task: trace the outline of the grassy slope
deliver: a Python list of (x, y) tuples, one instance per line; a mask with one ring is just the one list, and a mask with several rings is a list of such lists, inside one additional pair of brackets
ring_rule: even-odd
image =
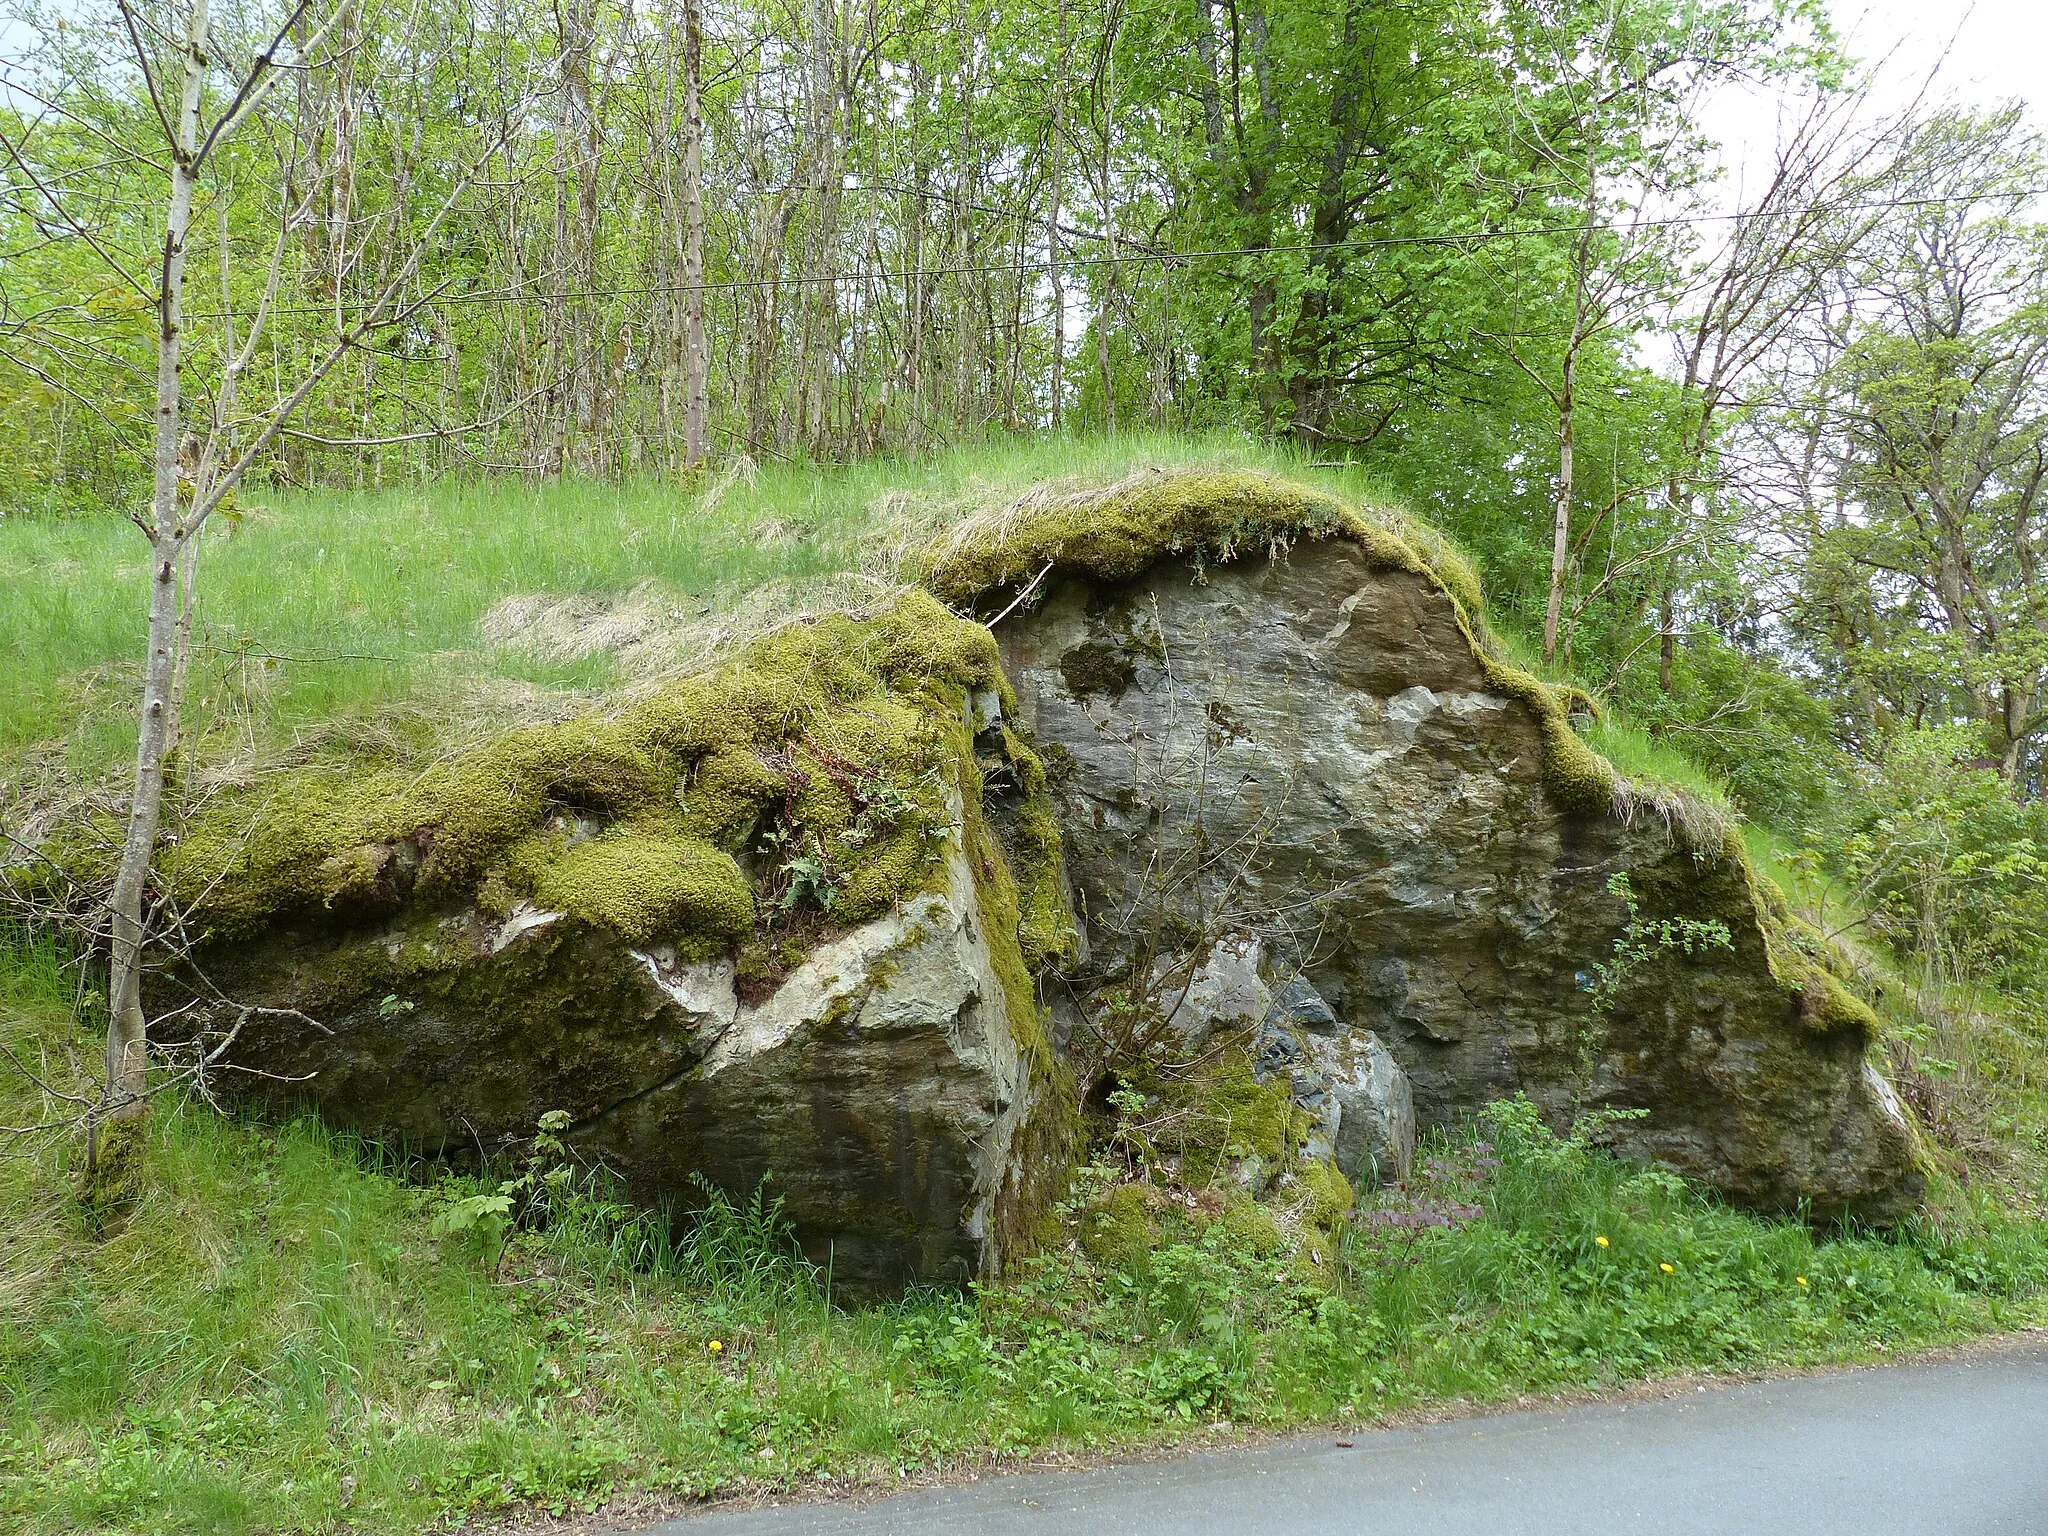
[[(447, 482), (378, 492), (262, 495), (239, 527), (213, 526), (204, 557), (202, 623), (207, 645), (194, 665), (193, 716), (200, 725), (255, 671), (262, 728), (275, 737), (408, 701), (438, 704), (466, 681), (492, 676), (587, 689), (612, 680), (602, 659), (563, 666), (486, 644), (477, 625), (494, 603), (512, 594), (621, 595), (651, 580), (671, 599), (717, 600), (773, 580), (799, 583), (856, 566), (868, 537), (905, 507), (987, 506), (1056, 475), (1104, 483), (1139, 468), (1233, 462), (1313, 479), (1358, 498), (1374, 494), (1359, 476), (1236, 439), (1129, 438), (960, 450), (914, 463), (876, 461), (817, 472), (781, 467), (693, 490), (652, 482), (612, 485)], [(0, 651), (19, 660), (0, 680), (0, 762), (31, 744), (64, 738), (75, 770), (92, 774), (117, 764), (126, 751), (145, 596), (141, 538), (128, 524), (17, 519), (0, 523)]]
[[(94, 1235), (66, 1194), (64, 1153), (0, 1165), (0, 1528), (34, 1530), (410, 1529), (497, 1504), (587, 1502), (621, 1489), (699, 1491), (823, 1476), (874, 1481), (994, 1452), (1155, 1442), (1216, 1418), (1267, 1425), (1385, 1412), (1418, 1402), (1600, 1385), (1658, 1372), (1851, 1357), (2048, 1318), (2048, 1229), (2004, 1216), (1986, 1196), (1947, 1186), (1940, 1216), (1900, 1235), (1817, 1242), (1805, 1229), (1728, 1212), (1659, 1174), (1629, 1169), (1509, 1123), (1488, 1151), (1448, 1143), (1419, 1198), (1421, 1218), (1458, 1224), (1358, 1232), (1334, 1291), (1317, 1290), (1224, 1231), (1166, 1227), (1161, 1248), (1116, 1270), (1069, 1251), (994, 1290), (853, 1310), (834, 1305), (744, 1212), (714, 1222), (678, 1252), (658, 1229), (586, 1197), (547, 1229), (517, 1235), (495, 1277), (472, 1238), (434, 1236), (434, 1218), (479, 1185), (379, 1164), (377, 1154), (305, 1124), (257, 1128), (187, 1105), (156, 1116), (152, 1186), (122, 1232)], [(287, 660), (267, 669), (247, 728), (274, 742), (343, 717), (367, 718), (499, 677), (585, 690), (612, 680), (602, 662), (550, 663), (484, 646), (476, 621), (507, 592), (620, 594), (647, 577), (714, 601), (758, 580), (821, 576), (854, 560), (886, 492), (983, 505), (1054, 473), (1106, 480), (1146, 463), (1252, 462), (1369, 496), (1372, 488), (1242, 444), (1137, 442), (962, 453), (917, 466), (873, 465), (817, 476), (777, 470), (704, 503), (671, 489), (444, 487), (301, 500), (281, 497), (208, 555), (214, 677), (241, 647), (291, 656), (379, 655), (392, 661)], [(0, 636), (24, 658), (0, 693), (0, 756), (61, 732), (74, 771), (118, 767), (139, 581), (131, 531), (80, 524), (0, 524), (0, 583), (32, 601), (0, 606)], [(0, 1037), (32, 1059), (89, 1058), (93, 1041), (69, 1020), (70, 981), (52, 954), (0, 949)], [(1618, 723), (1597, 743), (1631, 771), (1696, 781), (1684, 764)], [(0, 1121), (36, 1112), (23, 1080), (0, 1070)]]

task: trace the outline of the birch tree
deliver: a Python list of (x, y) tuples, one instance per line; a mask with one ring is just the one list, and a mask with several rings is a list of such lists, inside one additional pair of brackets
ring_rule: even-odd
[[(399, 210), (382, 222), (350, 211), (360, 194), (360, 172), (351, 153), (307, 154), (320, 135), (352, 132), (347, 115), (359, 110), (346, 89), (279, 92), (288, 79), (334, 81), (343, 64), (335, 50), (348, 39), (350, 72), (368, 67), (358, 50), (356, 0), (317, 10), (313, 0), (298, 0), (249, 46), (220, 26), (208, 0), (173, 0), (164, 6), (117, 0), (110, 30), (123, 46), (106, 68), (131, 70), (144, 128), (130, 134), (134, 118), (93, 121), (85, 108), (53, 100), (49, 106), (156, 173), (159, 196), (154, 258), (146, 269), (74, 216), (70, 188), (46, 180), (15, 138), (0, 138), (0, 151), (41, 199), (49, 219), (74, 232), (151, 314), (154, 366), (147, 503), (130, 516), (150, 548), (135, 767), (119, 851), (104, 904), (110, 965), (103, 1093), (86, 1121), (89, 1187), (100, 1187), (132, 1165), (149, 1100), (149, 1033), (141, 987), (150, 938), (150, 876), (162, 826), (167, 762), (177, 745), (204, 531), (254, 465), (265, 460), (311, 394), (375, 333), (410, 324), (436, 295), (414, 289), (421, 261), (468, 195), (494, 144), (451, 175), (440, 201), (416, 224), (406, 223), (403, 252), (390, 251)], [(257, 128), (282, 158), (270, 189), (275, 228), (266, 256), (254, 266), (256, 299), (248, 314), (237, 317), (229, 300), (234, 246), (228, 232), (229, 157)], [(300, 232), (319, 230), (317, 265), (332, 327), (290, 377), (279, 373), (282, 352), (264, 353), (288, 281), (307, 291)], [(208, 345), (194, 380), (187, 270), (195, 244), (207, 234), (197, 212), (210, 194), (220, 221), (221, 311), (208, 317)], [(382, 279), (358, 302), (330, 286), (383, 245)], [(318, 127), (298, 119), (310, 106), (328, 117)]]

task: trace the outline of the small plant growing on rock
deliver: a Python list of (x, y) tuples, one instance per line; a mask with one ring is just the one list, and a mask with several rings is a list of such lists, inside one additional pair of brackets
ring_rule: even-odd
[(1588, 1095), (1607, 1037), (1612, 1015), (1626, 986), (1648, 965), (1662, 955), (1675, 952), (1690, 956), (1715, 949), (1732, 950), (1732, 936), (1726, 923), (1716, 919), (1672, 918), (1646, 919), (1626, 873), (1617, 873), (1607, 880), (1607, 890), (1622, 901), (1627, 912), (1623, 932), (1615, 939), (1610, 958), (1596, 965), (1590, 973), (1581, 973), (1580, 983), (1590, 1000), (1590, 1017), (1580, 1031), (1576, 1099), (1581, 1103)]
[(829, 915), (835, 909), (840, 898), (840, 888), (821, 847), (814, 853), (797, 853), (782, 867), (787, 883), (777, 905), (786, 914), (807, 901)]
[(502, 1260), (512, 1232), (518, 1228), (544, 1226), (559, 1213), (563, 1202), (574, 1193), (577, 1172), (562, 1136), (572, 1121), (567, 1111), (550, 1110), (539, 1118), (536, 1135), (517, 1173), (499, 1182), (495, 1190), (465, 1194), (448, 1193), (433, 1216), (430, 1230), (436, 1238), (465, 1240), (476, 1243), (487, 1266), (495, 1269)]

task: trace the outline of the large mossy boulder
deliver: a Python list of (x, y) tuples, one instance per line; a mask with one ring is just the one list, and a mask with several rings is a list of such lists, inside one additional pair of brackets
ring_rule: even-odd
[[(1239, 930), (1260, 936), (1277, 984), (1304, 975), (1348, 1029), (1376, 1033), (1405, 1070), (1422, 1123), (1447, 1124), (1501, 1098), (1525, 1092), (1559, 1125), (1594, 1110), (1628, 1111), (1605, 1132), (1623, 1153), (1664, 1163), (1750, 1205), (1889, 1220), (1921, 1192), (1912, 1130), (1867, 1058), (1875, 1019), (1832, 972), (1826, 948), (1790, 916), (1720, 817), (1619, 776), (1574, 731), (1565, 698), (1505, 662), (1479, 624), (1477, 583), (1456, 556), (1299, 487), (1244, 474), (1163, 479), (985, 528), (938, 551), (926, 577), (953, 604), (996, 614), (1032, 588), (997, 629), (1023, 732), (1050, 768), (1094, 976), (1120, 983)], [(1616, 971), (1615, 940), (1632, 933), (1639, 955)]]
[(1429, 533), (1254, 474), (1140, 478), (1098, 496), (1047, 496), (959, 529), (912, 561), (916, 589), (880, 611), (788, 624), (723, 665), (595, 716), (519, 729), (429, 762), (353, 753), (215, 793), (159, 852), (162, 895), (192, 941), (187, 961), (152, 981), (162, 1032), (231, 1040), (220, 1081), (277, 1114), (296, 1107), (429, 1157), (511, 1156), (549, 1110), (569, 1115), (568, 1141), (646, 1204), (690, 1203), (708, 1183), (743, 1199), (769, 1179), (807, 1249), (845, 1283), (873, 1287), (986, 1274), (1029, 1245), (1064, 1192), (1081, 1116), (1061, 1042), (1105, 999), (1175, 976), (1160, 1023), (1182, 1045), (1136, 1075), (1176, 1127), (1182, 1174), (1277, 1200), (1325, 1236), (1362, 1184), (1402, 1176), (1415, 1131), (1524, 1092), (1558, 1125), (1600, 1110), (1616, 1148), (1692, 1174), (1746, 1204), (1888, 1220), (1919, 1195), (1913, 1131), (1866, 1057), (1875, 1022), (1715, 815), (1619, 775), (1574, 730), (1571, 698), (1510, 665), (1483, 627), (1473, 573)]
[(157, 980), (152, 1008), (216, 1040), (238, 1024), (223, 1081), (275, 1111), (310, 1103), (329, 1121), (430, 1156), (503, 1153), (554, 1109), (571, 1117), (566, 1140), (648, 1204), (690, 1203), (706, 1181), (744, 1199), (768, 1179), (809, 1252), (855, 1286), (963, 1278), (995, 1268), (1025, 1240), (1064, 1185), (1074, 1107), (1068, 1077), (1050, 1047), (1030, 975), (1072, 935), (1042, 772), (1034, 756), (995, 726), (1008, 696), (989, 633), (915, 592), (887, 612), (788, 626), (725, 666), (603, 717), (519, 731), (431, 766), (303, 768), (217, 801), (168, 849), (161, 868), (199, 937), (191, 962)]

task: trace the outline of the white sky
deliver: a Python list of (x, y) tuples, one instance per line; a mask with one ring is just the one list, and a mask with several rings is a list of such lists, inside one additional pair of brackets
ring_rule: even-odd
[[(1872, 104), (1880, 111), (1906, 105), (1936, 72), (1930, 98), (1952, 97), (1968, 105), (1988, 105), (2017, 98), (2028, 101), (2035, 124), (2048, 126), (2048, 0), (1831, 0), (1834, 19), (1852, 54), (1879, 68)], [(1727, 195), (1736, 197), (1743, 165), (1767, 166), (1776, 128), (1775, 102), (1766, 94), (1731, 90), (1709, 105), (1708, 124), (1727, 149), (1732, 167)]]
[(1899, 47), (1889, 72), (1897, 86), (1916, 79), (1947, 50), (1941, 77), (1963, 98), (1981, 102), (2042, 96), (2048, 83), (2048, 7), (2039, 0), (1878, 0), (1838, 0), (1834, 8), (1838, 26), (1849, 36), (1853, 50), (1866, 57), (1877, 57)]

